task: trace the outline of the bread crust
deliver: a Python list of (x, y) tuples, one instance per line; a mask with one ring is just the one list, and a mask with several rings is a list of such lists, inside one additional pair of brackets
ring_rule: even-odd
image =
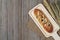
[(37, 9), (34, 9), (34, 14), (40, 23), (47, 32), (51, 33), (53, 30), (53, 26), (52, 25), (48, 19), (41, 10)]

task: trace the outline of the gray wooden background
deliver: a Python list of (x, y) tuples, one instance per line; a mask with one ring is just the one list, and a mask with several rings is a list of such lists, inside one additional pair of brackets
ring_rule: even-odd
[(0, 0), (0, 40), (54, 40), (52, 37), (46, 38), (42, 33), (37, 27), (35, 23), (33, 21), (28, 14), (29, 10), (38, 4), (42, 2), (42, 0)]

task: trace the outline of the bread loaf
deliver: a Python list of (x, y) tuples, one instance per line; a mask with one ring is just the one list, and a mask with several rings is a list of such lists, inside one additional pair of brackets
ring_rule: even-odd
[(41, 10), (37, 9), (34, 9), (34, 14), (39, 22), (47, 32), (51, 33), (53, 31), (53, 27), (49, 20), (48, 19)]

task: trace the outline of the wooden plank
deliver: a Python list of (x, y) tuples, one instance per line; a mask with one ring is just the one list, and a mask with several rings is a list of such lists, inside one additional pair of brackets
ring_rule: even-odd
[(2, 0), (0, 0), (0, 26), (2, 23)]
[(18, 0), (8, 0), (7, 2), (8, 14), (8, 40), (18, 40), (18, 27), (19, 29), (18, 20)]
[(7, 4), (8, 16), (8, 40), (13, 40), (13, 35), (14, 37), (13, 32), (14, 34), (13, 27), (13, 5), (11, 4), (13, 4), (12, 0), (7, 0)]
[(8, 0), (2, 0), (2, 22), (1, 33), (1, 40), (7, 40), (7, 24), (8, 22), (7, 19), (8, 21), (7, 16), (7, 6), (6, 1)]
[(19, 28), (18, 21), (19, 23), (18, 16), (18, 0), (13, 0), (14, 5), (13, 8), (14, 6), (13, 11), (13, 23), (14, 35), (14, 40), (18, 40), (18, 26)]
[(1, 33), (2, 23), (2, 0), (0, 0), (0, 36), (1, 34), (0, 39), (1, 40), (1, 35), (2, 37)]
[(27, 26), (28, 16), (27, 12), (28, 14), (28, 4), (27, 6), (28, 2), (27, 4), (28, 0), (22, 0), (22, 40), (28, 40), (28, 33), (27, 33), (28, 31)]
[(18, 28), (19, 34), (19, 40), (22, 40), (22, 0), (19, 0), (18, 4), (18, 8), (19, 16), (18, 14), (19, 18), (18, 16), (19, 20), (19, 28), (18, 26), (19, 30)]
[[(7, 8), (8, 6), (8, 40), (22, 40), (22, 19), (21, 21), (22, 17), (21, 8), (22, 4), (21, 6), (21, 0), (17, 1), (19, 0), (15, 0), (11, 1), (13, 0), (8, 1), (10, 0), (6, 1), (8, 2), (7, 5), (8, 3)], [(18, 16), (18, 14), (19, 14), (19, 15)], [(19, 18), (19, 19), (18, 20), (18, 18)], [(18, 37), (18, 35), (19, 35), (19, 36)]]

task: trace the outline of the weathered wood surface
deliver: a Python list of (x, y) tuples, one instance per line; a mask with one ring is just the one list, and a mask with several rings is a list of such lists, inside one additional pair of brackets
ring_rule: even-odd
[[(0, 28), (0, 40), (53, 40), (53, 38), (52, 37), (46, 38), (38, 28), (34, 22), (33, 21), (28, 14), (29, 10), (31, 9), (38, 4), (42, 2), (42, 0), (0, 0), (0, 15), (1, 13), (0, 17), (1, 15), (0, 20), (0, 25), (1, 23)], [(1, 19), (2, 17), (2, 21)]]
[(21, 36), (22, 32), (21, 30), (23, 29), (20, 27), (22, 27), (21, 24), (21, 19), (20, 21), (21, 17), (19, 16), (21, 16), (20, 12), (21, 13), (20, 9), (21, 11), (20, 7), (21, 9), (21, 0), (0, 0), (0, 14), (2, 14), (2, 23), (0, 22), (2, 25), (0, 28), (0, 32), (1, 36), (0, 34), (0, 40), (22, 40)]

